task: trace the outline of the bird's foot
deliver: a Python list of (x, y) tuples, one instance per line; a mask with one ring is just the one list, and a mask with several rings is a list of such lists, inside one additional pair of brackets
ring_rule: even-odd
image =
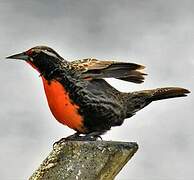
[(98, 135), (91, 133), (85, 135), (81, 135), (78, 133), (76, 133), (72, 135), (65, 138), (61, 138), (64, 139), (66, 141), (96, 141), (99, 137), (102, 141), (102, 138), (99, 136), (101, 135)]
[(97, 132), (91, 132), (93, 133), (86, 134), (84, 137), (86, 141), (94, 141), (99, 140), (97, 139), (103, 140), (99, 133)]
[(74, 139), (74, 141), (78, 138), (80, 134), (78, 133), (74, 133), (74, 134), (64, 138), (62, 138), (58, 141), (53, 144), (53, 147), (58, 144), (59, 144), (63, 142), (69, 141), (73, 141)]
[(101, 136), (95, 132), (92, 132), (94, 133), (90, 133), (85, 135), (80, 135), (80, 133), (76, 133), (67, 137), (63, 138), (62, 138), (58, 141), (53, 144), (54, 147), (55, 145), (63, 142), (72, 141), (94, 141), (99, 140), (97, 139), (103, 140)]

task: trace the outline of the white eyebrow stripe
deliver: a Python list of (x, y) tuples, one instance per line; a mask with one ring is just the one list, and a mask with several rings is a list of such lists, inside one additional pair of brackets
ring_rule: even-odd
[(59, 58), (56, 56), (57, 55), (53, 53), (46, 50), (43, 50), (41, 51), (50, 56), (56, 57), (54, 58)]

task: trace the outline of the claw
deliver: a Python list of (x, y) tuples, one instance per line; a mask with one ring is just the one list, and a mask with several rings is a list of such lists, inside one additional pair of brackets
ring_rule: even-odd
[(98, 138), (102, 141), (103, 141), (102, 137), (99, 135), (96, 137)]
[(74, 134), (64, 138), (62, 138), (58, 141), (56, 141), (53, 145), (53, 149), (54, 147), (54, 146), (63, 142), (70, 141), (74, 141), (72, 140), (76, 141), (80, 136), (79, 135), (81, 134), (78, 133), (76, 133)]

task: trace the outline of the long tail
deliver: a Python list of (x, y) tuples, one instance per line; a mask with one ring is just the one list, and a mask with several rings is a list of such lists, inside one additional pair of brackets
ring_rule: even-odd
[(187, 96), (188, 93), (190, 93), (190, 91), (186, 89), (178, 87), (166, 87), (164, 88), (159, 88), (151, 90), (148, 90), (148, 92), (149, 92), (151, 96), (150, 95), (150, 100), (154, 101), (159, 100), (171, 98), (182, 97)]
[(149, 104), (153, 101), (154, 101), (171, 98), (182, 97), (187, 96), (188, 93), (190, 93), (190, 91), (186, 89), (178, 87), (167, 87), (163, 88), (159, 88), (150, 90), (145, 90), (133, 92), (134, 93), (125, 94), (125, 98), (127, 106), (127, 117), (130, 117), (135, 114), (135, 113)]

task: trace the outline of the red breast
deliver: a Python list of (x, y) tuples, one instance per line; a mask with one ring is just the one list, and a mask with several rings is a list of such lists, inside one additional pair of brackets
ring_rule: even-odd
[[(79, 115), (78, 110), (79, 110), (79, 106), (78, 106), (72, 102), (67, 91), (65, 89), (61, 83), (56, 80), (52, 80), (48, 82), (42, 75), (42, 77), (45, 93), (47, 98), (48, 104), (52, 113), (57, 120), (61, 123), (65, 125), (80, 132), (84, 132), (83, 122), (83, 118)], [(29, 61), (28, 63), (34, 68), (38, 71), (38, 69)]]
[(83, 121), (82, 117), (78, 114), (78, 110), (79, 108), (76, 104), (72, 103), (72, 102), (68, 94), (68, 92), (66, 92), (63, 86), (58, 81), (54, 80), (53, 80), (49, 82), (43, 77), (42, 78), (43, 82), (48, 104), (52, 113), (57, 120), (61, 123), (73, 129), (77, 130), (81, 132), (83, 131)]

